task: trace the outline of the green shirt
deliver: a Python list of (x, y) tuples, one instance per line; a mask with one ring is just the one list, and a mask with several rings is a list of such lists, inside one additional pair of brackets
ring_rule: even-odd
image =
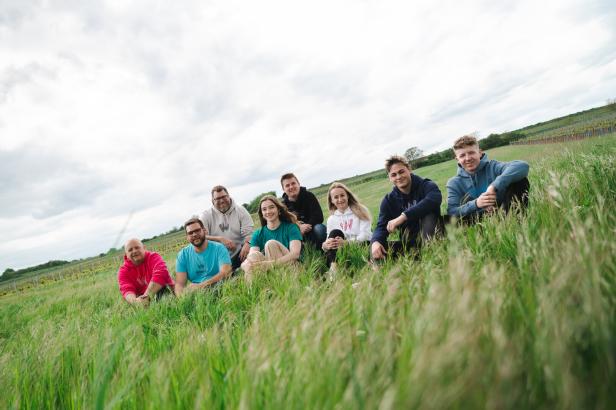
[(288, 249), (290, 249), (290, 242), (293, 240), (302, 240), (301, 232), (297, 224), (281, 221), (280, 225), (275, 230), (270, 230), (266, 225), (254, 231), (250, 243), (251, 247), (258, 247), (262, 252), (265, 247), (265, 243), (270, 240), (275, 240), (279, 242)]

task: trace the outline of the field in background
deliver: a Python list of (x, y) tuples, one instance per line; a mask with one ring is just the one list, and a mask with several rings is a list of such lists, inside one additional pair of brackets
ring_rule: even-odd
[[(526, 217), (494, 217), (475, 227), (465, 229), (450, 227), (446, 238), (426, 246), (420, 260), (406, 259), (387, 263), (375, 271), (362, 263), (366, 249), (356, 248), (352, 269), (343, 269), (334, 282), (320, 280), (324, 262), (310, 254), (301, 268), (275, 269), (259, 276), (251, 288), (237, 278), (212, 291), (162, 301), (146, 310), (134, 309), (122, 302), (115, 279), (116, 265), (0, 296), (0, 382), (6, 393), (0, 397), (0, 408), (323, 408), (438, 408), (449, 407), (550, 408), (610, 408), (616, 376), (616, 137), (603, 137), (583, 142), (558, 145), (505, 147), (488, 152), (492, 159), (524, 158), (531, 162), (531, 204)], [(383, 173), (380, 178), (348, 183), (374, 213), (382, 196), (391, 188)], [(173, 270), (176, 248), (183, 245), (182, 234), (152, 240), (148, 247), (159, 249)], [(435, 180), (442, 188), (455, 167), (453, 161), (417, 170), (417, 174)]]
[[(45, 283), (71, 277), (77, 277), (105, 270), (116, 268), (121, 264), (123, 254), (120, 250), (103, 256), (95, 257), (54, 268), (30, 272), (0, 283), (0, 295), (7, 293), (30, 288)], [(373, 225), (376, 223), (380, 202), (384, 195), (391, 190), (391, 185), (384, 170), (378, 170), (370, 173), (340, 180), (349, 186), (360, 199), (370, 210), (374, 216)], [(489, 158), (504, 161), (522, 158), (533, 163), (555, 149), (551, 146), (516, 146), (502, 147), (487, 151)], [(430, 178), (438, 184), (443, 194), (442, 214), (446, 212), (446, 181), (457, 172), (455, 160), (445, 162), (418, 169), (415, 173), (424, 178)], [(177, 232), (160, 236), (146, 243), (147, 248), (162, 254), (175, 254), (185, 243), (185, 238), (182, 232)], [(327, 207), (327, 191), (329, 183), (310, 190), (318, 197), (326, 219), (329, 214)], [(253, 217), (256, 228), (260, 225), (255, 213)], [(169, 258), (168, 263), (175, 263), (175, 258)]]
[(582, 112), (555, 119), (519, 129), (515, 131), (526, 134), (528, 138), (515, 142), (522, 144), (529, 141), (569, 137), (591, 137), (609, 134), (616, 132), (616, 103), (612, 103), (605, 106), (595, 108)]
[[(511, 132), (527, 134), (528, 138), (516, 142), (522, 144), (548, 138), (574, 135), (607, 137), (616, 135), (616, 103), (610, 103), (606, 105), (528, 126)], [(122, 258), (121, 248), (118, 252), (111, 250), (106, 254), (72, 262), (66, 265), (23, 273), (7, 279), (0, 276), (0, 295), (8, 292), (30, 287), (76, 274), (99, 270), (104, 266), (117, 264)], [(356, 189), (362, 199), (375, 215), (377, 213), (380, 199), (389, 188), (384, 171), (376, 170), (368, 173), (338, 180)], [(444, 194), (446, 181), (455, 171), (455, 164), (453, 160), (448, 162), (420, 168), (416, 173), (421, 176), (430, 178), (437, 182)], [(553, 148), (536, 146), (527, 150), (517, 151), (513, 149), (498, 150), (490, 150), (491, 158), (505, 161), (516, 158), (536, 158), (535, 152), (550, 152)], [(177, 232), (156, 236), (148, 245), (150, 249), (164, 251), (170, 247), (177, 251), (183, 235)], [(318, 197), (326, 216), (327, 212), (326, 192), (331, 182), (311, 189)], [(606, 127), (613, 131), (592, 134), (597, 131)], [(259, 222), (256, 214), (252, 214), (257, 227)], [(446, 207), (444, 203), (442, 209), (444, 214)], [(562, 142), (569, 141), (565, 137)]]

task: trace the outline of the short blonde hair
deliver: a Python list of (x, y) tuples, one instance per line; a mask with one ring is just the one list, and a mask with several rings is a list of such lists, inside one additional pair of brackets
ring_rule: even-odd
[(470, 135), (466, 135), (459, 138), (454, 141), (453, 150), (459, 149), (470, 146), (478, 146), (478, 142), (476, 137)]

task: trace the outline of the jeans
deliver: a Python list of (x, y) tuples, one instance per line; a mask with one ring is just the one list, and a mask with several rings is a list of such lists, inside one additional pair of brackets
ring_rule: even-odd
[(304, 235), (304, 240), (312, 244), (316, 249), (321, 250), (322, 243), (325, 241), (327, 233), (325, 225), (321, 224), (317, 224), (313, 226), (311, 231)]
[(439, 214), (428, 214), (419, 220), (420, 228), (420, 235), (417, 237), (410, 237), (408, 231), (401, 232), (401, 240), (395, 241), (387, 241), (384, 247), (388, 255), (395, 257), (409, 253), (411, 250), (420, 248), (422, 243), (431, 239), (438, 235), (443, 226), (440, 222)]
[[(513, 205), (517, 203), (519, 207), (523, 212), (528, 206), (528, 192), (530, 185), (527, 178), (524, 178), (519, 181), (510, 184), (506, 189), (504, 199), (496, 205), (506, 213), (510, 211)], [(486, 213), (481, 212), (477, 212), (466, 216), (457, 218), (458, 223), (461, 223), (467, 225), (472, 225), (480, 221)], [(449, 219), (447, 219), (445, 223), (449, 223)]]

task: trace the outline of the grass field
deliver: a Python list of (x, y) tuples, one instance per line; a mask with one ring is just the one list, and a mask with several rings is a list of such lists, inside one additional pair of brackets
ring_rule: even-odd
[(523, 133), (528, 136), (526, 139), (531, 140), (570, 135), (581, 134), (592, 131), (594, 129), (611, 127), (612, 129), (616, 129), (616, 103), (612, 103), (585, 111), (577, 113), (532, 125), (515, 131)]
[[(257, 278), (250, 288), (240, 279), (231, 280), (214, 290), (163, 301), (141, 311), (122, 303), (117, 287), (112, 256), (107, 265), (64, 279), (53, 280), (21, 291), (9, 291), (0, 298), (0, 383), (6, 392), (0, 396), (0, 408), (384, 408), (606, 408), (613, 407), (616, 365), (616, 136), (560, 145), (506, 147), (488, 152), (492, 159), (524, 158), (531, 162), (531, 195), (529, 212), (524, 216), (496, 216), (471, 229), (449, 228), (446, 238), (426, 246), (420, 260), (406, 259), (387, 263), (374, 272), (361, 261), (362, 249), (353, 250), (353, 266), (331, 283), (318, 278), (324, 262), (310, 254), (301, 268), (274, 269)], [(374, 213), (389, 184), (384, 177), (350, 185)], [(435, 180), (441, 188), (455, 169), (453, 161), (417, 170), (420, 175)], [(182, 245), (181, 234), (151, 242), (173, 268), (176, 248)]]

